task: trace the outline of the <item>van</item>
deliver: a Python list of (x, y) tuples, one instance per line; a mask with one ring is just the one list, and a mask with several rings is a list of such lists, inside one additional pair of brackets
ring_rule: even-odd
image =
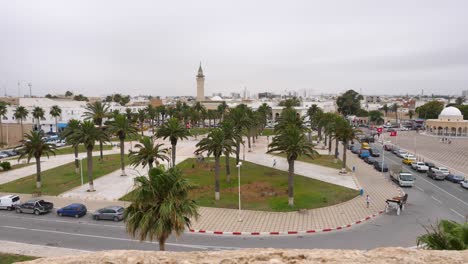
[(15, 195), (6, 195), (8, 196), (4, 196), (0, 197), (0, 209), (12, 210), (15, 209), (16, 206), (20, 204), (20, 200), (19, 196)]

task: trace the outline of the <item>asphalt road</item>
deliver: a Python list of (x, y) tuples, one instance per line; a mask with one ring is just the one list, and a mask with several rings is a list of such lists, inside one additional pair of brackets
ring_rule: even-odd
[[(267, 236), (263, 237), (229, 236), (217, 236), (187, 233), (178, 238), (172, 237), (168, 240), (167, 250), (182, 251), (215, 250), (247, 248), (297, 248), (368, 249), (384, 246), (399, 246), (408, 247), (415, 246), (417, 237), (425, 232), (423, 225), (433, 224), (439, 219), (450, 219), (459, 222), (463, 222), (468, 214), (468, 191), (453, 183), (444, 181), (435, 181), (429, 178), (425, 174), (415, 172), (406, 167), (417, 177), (415, 187), (403, 189), (409, 196), (406, 208), (399, 217), (394, 211), (346, 230), (300, 236)], [(125, 230), (124, 224), (105, 221), (94, 221), (89, 214), (79, 219), (56, 216), (54, 213), (38, 216), (5, 211), (0, 211), (0, 240), (4, 240), (27, 243), (94, 251), (99, 250), (122, 249), (155, 250), (159, 247), (156, 242), (146, 242), (142, 243), (129, 237)], [(386, 151), (385, 160), (390, 164), (401, 164), (401, 159)], [(376, 171), (376, 177), (385, 177), (389, 178), (388, 174), (383, 175)]]

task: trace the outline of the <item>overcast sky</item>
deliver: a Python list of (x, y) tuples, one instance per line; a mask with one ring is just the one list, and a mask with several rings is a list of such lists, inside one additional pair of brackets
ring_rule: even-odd
[(18, 95), (17, 83), (20, 79), (22, 93), (28, 92), (27, 83), (31, 81), (34, 95), (63, 93), (68, 90), (87, 95), (103, 95), (113, 93), (162, 95), (196, 95), (195, 76), (200, 60), (206, 76), (205, 94), (238, 92), (245, 87), (252, 93), (267, 91), (279, 93), (285, 90), (308, 90), (315, 94), (341, 92), (351, 88), (366, 94), (414, 94), (418, 93), (461, 94), (461, 90), (468, 90), (468, 1), (438, 0), (370, 1), (311, 1), (257, 1), (196, 0), (192, 1), (87, 1), (83, 0), (71, 1), (18, 1), (0, 0), (0, 94)]

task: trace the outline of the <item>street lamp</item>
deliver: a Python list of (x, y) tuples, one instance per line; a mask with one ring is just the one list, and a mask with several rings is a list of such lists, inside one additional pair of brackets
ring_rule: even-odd
[(242, 141), (243, 147), (243, 161), (245, 161), (245, 141)]
[(241, 213), (241, 196), (240, 174), (240, 169), (242, 165), (242, 162), (239, 162), (236, 166), (238, 169), (238, 203), (239, 207), (238, 216), (238, 222), (242, 222)]

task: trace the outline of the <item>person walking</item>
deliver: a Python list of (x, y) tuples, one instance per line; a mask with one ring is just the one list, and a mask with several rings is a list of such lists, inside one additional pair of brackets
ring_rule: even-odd
[(273, 162), (273, 167), (276, 167), (276, 159), (274, 159)]
[(369, 208), (370, 200), (370, 199), (369, 195), (366, 195), (366, 207)]

